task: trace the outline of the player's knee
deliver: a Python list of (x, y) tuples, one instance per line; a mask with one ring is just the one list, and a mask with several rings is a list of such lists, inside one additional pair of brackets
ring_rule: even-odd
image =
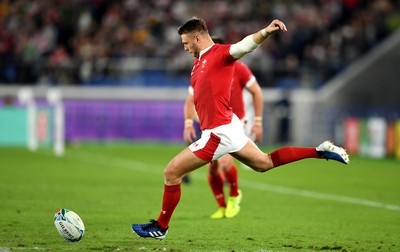
[(270, 160), (267, 155), (264, 159), (260, 160), (250, 167), (254, 170), (258, 172), (266, 172), (273, 168), (273, 164), (271, 160)]
[(231, 162), (227, 162), (223, 161), (221, 163), (220, 162), (221, 170), (226, 171), (227, 171), (231, 168), (232, 164)]
[(164, 176), (165, 181), (167, 184), (170, 183), (177, 183), (183, 176), (180, 177), (178, 173), (176, 171), (170, 163), (164, 170), (163, 174)]
[(172, 178), (173, 176), (173, 174), (170, 170), (170, 168), (169, 170), (167, 166), (166, 170), (165, 168), (163, 174), (165, 179), (168, 180)]

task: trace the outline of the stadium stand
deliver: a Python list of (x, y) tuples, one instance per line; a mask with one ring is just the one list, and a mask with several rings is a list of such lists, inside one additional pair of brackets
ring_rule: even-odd
[[(400, 160), (400, 99), (398, 89), (400, 49), (400, 2), (393, 0), (360, 1), (354, 0), (247, 1), (243, 0), (206, 1), (202, 0), (183, 1), (179, 0), (86, 0), (58, 1), (0, 0), (0, 112), (6, 114), (14, 109), (19, 111), (21, 105), (17, 98), (22, 88), (30, 87), (39, 108), (45, 104), (44, 117), (51, 120), (52, 114), (46, 101), (49, 90), (56, 89), (62, 96), (65, 113), (65, 142), (78, 143), (86, 141), (154, 141), (182, 142), (183, 103), (186, 95), (193, 57), (183, 50), (176, 28), (194, 15), (205, 18), (213, 34), (221, 36), (228, 42), (235, 42), (275, 17), (284, 20), (289, 30), (283, 35), (272, 36), (261, 48), (243, 59), (252, 69), (263, 89), (265, 115), (263, 144), (271, 145), (276, 144), (314, 145), (324, 139), (331, 139), (340, 145), (348, 145), (349, 139), (353, 139), (350, 145), (362, 153), (376, 138), (369, 126), (385, 122), (388, 147), (387, 155), (392, 156), (396, 149)], [(12, 135), (3, 130), (0, 135), (5, 139)], [(345, 136), (350, 128), (353, 137)]]
[(57, 86), (73, 85), (104, 86), (186, 86), (188, 72), (193, 59), (182, 50), (176, 28), (193, 15), (200, 16), (207, 20), (210, 29), (215, 35), (224, 36), (226, 41), (234, 42), (274, 17), (284, 20), (289, 28), (288, 33), (283, 36), (274, 36), (267, 45), (245, 59), (263, 87), (300, 88), (318, 88), (331, 78), (345, 69), (349, 64), (372, 48), (399, 27), (400, 5), (398, 1), (383, 0), (371, 1), (344, 0), (316, 1), (307, 0), (297, 1), (247, 1), (243, 0), (207, 1), (208, 8), (204, 10), (202, 0), (185, 1), (177, 0), (152, 1), (129, 0), (107, 1), (103, 0), (67, 1), (55, 1), (1, 0), (0, 5), (0, 83)]

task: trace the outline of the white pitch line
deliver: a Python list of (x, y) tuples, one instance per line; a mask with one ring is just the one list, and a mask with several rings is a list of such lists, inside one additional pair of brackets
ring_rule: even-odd
[(0, 247), (0, 252), (8, 252), (16, 250), (46, 250), (45, 248), (33, 247)]
[(160, 166), (153, 165), (140, 162), (130, 159), (123, 158), (111, 156), (106, 156), (81, 150), (77, 151), (73, 150), (74, 151), (68, 151), (68, 154), (61, 158), (77, 160), (83, 162), (92, 163), (96, 164), (110, 167), (111, 166), (119, 166), (117, 167), (132, 169), (138, 171), (145, 172), (149, 172), (159, 174), (159, 170)]
[[(335, 201), (359, 205), (378, 208), (381, 208), (394, 211), (400, 211), (400, 205), (388, 204), (380, 202), (362, 199), (347, 196), (332, 194), (322, 193), (314, 191), (297, 189), (253, 181), (240, 179), (240, 184), (250, 188), (282, 194), (300, 196), (310, 198)], [(109, 166), (112, 165), (144, 172), (159, 174), (160, 166), (153, 165), (128, 159), (115, 157), (105, 156), (79, 150), (80, 151), (68, 151), (69, 154), (64, 157), (64, 158), (103, 165)], [(193, 175), (198, 179), (203, 178), (198, 174), (194, 173)]]
[(361, 199), (352, 197), (333, 194), (322, 193), (308, 190), (304, 190), (285, 187), (268, 184), (259, 182), (244, 180), (240, 180), (241, 185), (245, 185), (246, 187), (250, 187), (254, 189), (257, 189), (272, 192), (283, 194), (293, 195), (305, 197), (325, 200), (329, 200), (348, 203), (384, 209), (396, 211), (400, 211), (400, 206), (398, 205), (388, 204), (380, 202), (368, 200)]

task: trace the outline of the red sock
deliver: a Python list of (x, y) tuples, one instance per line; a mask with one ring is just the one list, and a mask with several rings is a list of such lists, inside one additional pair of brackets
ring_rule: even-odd
[(222, 177), (220, 173), (215, 174), (217, 175), (212, 176), (208, 175), (208, 180), (213, 193), (215, 198), (217, 202), (219, 207), (226, 207), (225, 198), (223, 190), (224, 183)]
[(164, 191), (162, 205), (162, 209), (160, 214), (157, 220), (161, 228), (164, 229), (168, 227), (171, 218), (174, 211), (174, 210), (178, 204), (181, 196), (181, 184), (176, 184), (178, 185), (164, 185)]
[(234, 163), (228, 171), (224, 171), (224, 175), (226, 179), (230, 186), (230, 196), (238, 196), (238, 171), (236, 165), (235, 166)]
[(316, 150), (315, 147), (283, 147), (271, 153), (270, 154), (272, 160), (275, 167), (296, 161), (307, 158), (321, 158), (321, 157)]

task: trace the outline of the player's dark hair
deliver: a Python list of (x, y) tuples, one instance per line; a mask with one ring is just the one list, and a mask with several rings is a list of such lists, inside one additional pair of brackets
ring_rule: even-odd
[(191, 33), (193, 32), (208, 33), (208, 29), (204, 20), (200, 18), (196, 17), (194, 17), (188, 21), (184, 24), (178, 28), (178, 33), (179, 35)]
[(225, 44), (225, 42), (223, 38), (221, 37), (215, 36), (211, 36), (211, 40), (212, 39), (214, 43), (223, 44)]

